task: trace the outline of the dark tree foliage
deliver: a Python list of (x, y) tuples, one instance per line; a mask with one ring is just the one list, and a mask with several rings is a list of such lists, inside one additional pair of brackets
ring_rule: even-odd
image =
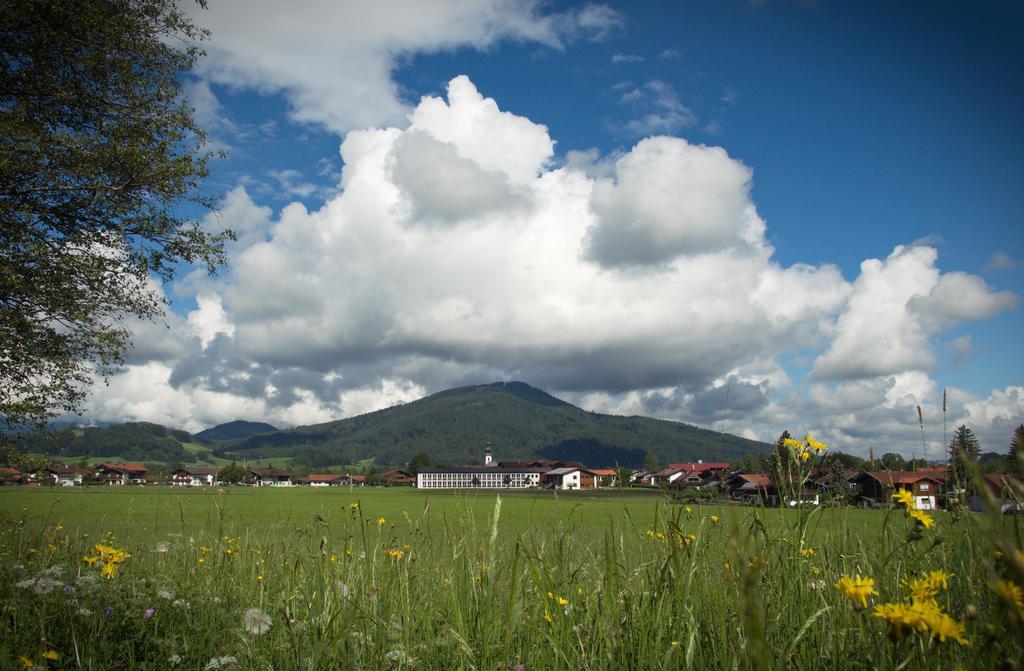
[(969, 480), (969, 464), (976, 464), (980, 455), (980, 443), (969, 428), (962, 424), (956, 430), (949, 446), (951, 463), (956, 481), (960, 486), (964, 486)]
[(199, 52), (193, 43), (206, 36), (180, 13), (174, 0), (0, 0), (0, 429), (40, 424), (47, 418), (79, 408), (96, 371), (106, 375), (121, 361), (130, 339), (125, 317), (152, 319), (161, 314), (164, 306), (150, 279), (170, 280), (180, 263), (203, 263), (211, 272), (224, 261), (223, 242), (231, 233), (210, 234), (181, 212), (202, 212), (216, 204), (200, 189), (210, 155), (203, 149), (206, 134), (194, 123), (193, 110), (182, 97), (180, 74), (191, 68)]
[(1021, 424), (1015, 429), (1011, 440), (1008, 458), (1008, 470), (1024, 478), (1024, 424)]
[(246, 471), (234, 461), (219, 470), (217, 474), (217, 480), (221, 482), (232, 484), (236, 484), (244, 481), (246, 477)]
[(420, 451), (415, 454), (409, 462), (406, 469), (413, 474), (417, 474), (422, 470), (430, 468), (430, 460), (429, 456), (426, 452)]

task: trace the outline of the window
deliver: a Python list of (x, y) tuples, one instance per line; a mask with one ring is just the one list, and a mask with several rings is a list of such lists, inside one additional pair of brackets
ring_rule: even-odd
[(923, 492), (930, 491), (930, 483), (925, 482), (921, 482), (920, 484), (919, 482), (919, 491)]

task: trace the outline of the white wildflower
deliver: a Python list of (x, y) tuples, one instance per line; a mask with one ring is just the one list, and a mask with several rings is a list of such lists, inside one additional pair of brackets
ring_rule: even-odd
[(36, 578), (30, 578), (23, 580), (16, 583), (16, 587), (23, 589), (30, 589), (34, 587), (36, 583)]
[(39, 596), (44, 596), (48, 595), (63, 584), (61, 581), (46, 576), (42, 576), (37, 579), (32, 591)]
[(190, 609), (190, 603), (187, 601), (181, 599), (177, 599), (172, 602), (172, 605), (175, 607), (185, 609)]
[(77, 614), (83, 617), (88, 617), (92, 615), (92, 611), (89, 609), (84, 607), (80, 607), (77, 612)]
[(48, 576), (59, 577), (63, 574), (65, 567), (61, 564), (56, 564), (47, 568), (45, 572)]
[(340, 593), (342, 597), (346, 598), (350, 596), (351, 591), (350, 587), (345, 583), (341, 581), (337, 581), (337, 585)]
[(272, 619), (268, 614), (256, 608), (251, 608), (246, 610), (243, 616), (243, 621), (244, 627), (248, 632), (254, 636), (262, 635), (268, 631), (272, 625)]
[(168, 543), (164, 542), (158, 542), (156, 545), (156, 553), (165, 553), (168, 551), (169, 547)]
[(92, 574), (85, 574), (80, 576), (76, 579), (76, 583), (80, 586), (89, 586), (95, 584), (97, 580), (96, 576)]
[(158, 597), (166, 600), (171, 600), (174, 598), (174, 594), (167, 590), (160, 590), (156, 593)]
[(385, 656), (385, 660), (388, 661), (392, 668), (406, 666), (412, 667), (415, 663), (415, 659), (409, 655), (402, 649), (398, 648), (390, 651)]
[(182, 660), (181, 656), (174, 654), (168, 659), (169, 665), (175, 666), (179, 664)]
[(233, 656), (224, 656), (211, 658), (204, 668), (207, 671), (226, 668), (237, 664), (237, 658)]

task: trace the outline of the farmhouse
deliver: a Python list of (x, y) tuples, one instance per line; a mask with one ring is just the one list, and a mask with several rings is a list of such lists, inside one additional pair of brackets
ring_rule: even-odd
[(341, 486), (345, 478), (343, 474), (311, 474), (306, 479), (310, 487), (332, 487)]
[(22, 474), (18, 469), (10, 467), (0, 467), (0, 485), (15, 485), (20, 483), (22, 479)]
[(141, 484), (145, 484), (148, 469), (142, 465), (131, 463), (104, 463), (99, 466), (97, 470), (96, 477), (98, 480), (109, 485)]
[(43, 469), (42, 473), (46, 479), (58, 486), (67, 486), (82, 485), (84, 477), (92, 475), (90, 471), (77, 467), (64, 465), (64, 466), (53, 465)]
[(916, 508), (923, 510), (937, 509), (938, 493), (943, 481), (936, 476), (921, 472), (901, 471), (873, 471), (860, 473), (850, 480), (860, 487), (861, 496), (872, 501), (885, 503), (891, 500), (892, 494), (898, 491), (908, 491), (913, 495)]
[(589, 469), (596, 479), (596, 487), (603, 487), (605, 488), (618, 486), (618, 472), (614, 469)]
[(254, 486), (292, 486), (292, 477), (290, 473), (281, 469), (271, 468), (257, 468), (251, 467), (247, 469), (249, 475), (248, 482)]
[(381, 478), (387, 486), (398, 485), (415, 485), (416, 479), (415, 474), (399, 469), (391, 469), (381, 474)]
[(212, 467), (182, 467), (171, 472), (171, 484), (175, 486), (210, 486), (216, 483), (217, 469)]

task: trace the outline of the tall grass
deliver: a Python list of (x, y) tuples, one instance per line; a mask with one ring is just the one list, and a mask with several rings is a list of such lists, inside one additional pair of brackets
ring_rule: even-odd
[[(503, 534), (502, 499), (495, 497), (486, 523), (468, 501), (462, 510), (435, 515), (429, 508), (388, 520), (368, 505), (343, 506), (331, 516), (250, 527), (222, 512), (203, 525), (177, 524), (157, 542), (71, 535), (41, 512), (23, 511), (0, 522), (0, 667), (124, 669), (609, 669), (994, 668), (1020, 663), (1024, 605), (996, 593), (998, 579), (1024, 586), (1020, 517), (938, 513), (938, 525), (926, 530), (897, 509), (879, 512), (870, 533), (844, 509), (786, 511), (755, 509), (718, 520), (719, 509), (659, 503), (652, 514), (615, 516), (599, 527), (580, 524), (571, 508), (560, 521), (510, 535)], [(942, 610), (965, 626), (966, 645), (912, 629), (897, 637), (873, 612), (874, 605), (906, 599), (906, 581), (934, 569), (954, 575), (937, 599)], [(841, 575), (873, 577), (876, 591), (865, 610), (834, 587)], [(100, 563), (82, 561), (97, 554), (97, 543), (129, 552), (111, 580), (99, 576)]]

